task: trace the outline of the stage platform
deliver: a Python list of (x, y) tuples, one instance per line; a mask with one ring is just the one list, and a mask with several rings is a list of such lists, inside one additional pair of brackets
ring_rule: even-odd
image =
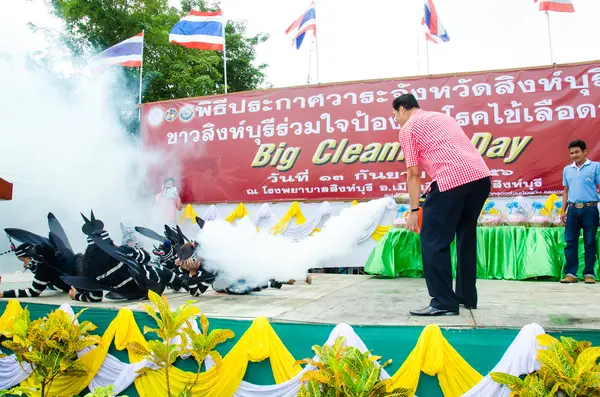
[[(371, 276), (322, 274), (312, 274), (313, 282), (311, 286), (300, 280), (294, 285), (284, 285), (280, 290), (269, 289), (243, 296), (231, 296), (210, 290), (198, 298), (193, 298), (187, 293), (167, 292), (170, 305), (176, 306), (192, 299), (205, 315), (214, 319), (249, 320), (262, 316), (275, 323), (333, 324), (346, 323), (351, 325), (388, 326), (423, 326), (433, 322), (444, 328), (501, 328), (518, 329), (528, 324), (537, 323), (548, 331), (576, 329), (600, 330), (600, 285), (570, 284), (561, 284), (557, 282), (541, 282), (478, 280), (479, 300), (478, 310), (461, 309), (460, 316), (445, 316), (430, 318), (414, 317), (409, 315), (409, 309), (423, 307), (429, 301), (424, 280), (408, 278), (390, 279)], [(74, 306), (86, 306), (117, 310), (126, 307), (136, 311), (140, 310), (140, 302), (120, 302), (107, 300), (99, 304), (84, 304), (72, 301), (65, 294), (46, 291), (40, 298), (19, 298), (24, 306), (28, 302), (41, 304), (58, 305), (67, 302)], [(27, 287), (32, 274), (3, 274), (0, 286), (2, 290)]]

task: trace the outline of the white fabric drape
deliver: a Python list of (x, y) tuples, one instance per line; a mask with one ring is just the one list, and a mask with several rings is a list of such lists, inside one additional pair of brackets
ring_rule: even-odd
[(204, 215), (203, 219), (206, 221), (213, 221), (218, 219), (222, 219), (215, 205), (213, 204), (208, 207)]
[(268, 203), (263, 203), (262, 205), (255, 216), (253, 223), (257, 228), (262, 219), (265, 219), (273, 216), (274, 215)]
[[(531, 324), (522, 328), (503, 356), (499, 363), (489, 372), (503, 372), (518, 376), (530, 373), (540, 369), (537, 359), (537, 351), (540, 347), (536, 341), (537, 336), (545, 333), (542, 327), (537, 324)], [(109, 354), (88, 387), (92, 391), (96, 388), (112, 385), (115, 392), (120, 393), (133, 384), (138, 375), (137, 371), (143, 368), (158, 369), (151, 361), (145, 360), (132, 364), (126, 364)], [(242, 381), (234, 396), (238, 397), (292, 397), (296, 396), (301, 385), (300, 379), (304, 373), (314, 368), (307, 366), (297, 376), (282, 384), (262, 386)], [(21, 367), (13, 355), (0, 359), (0, 390), (9, 389), (17, 385), (28, 377), (31, 372), (31, 367), (27, 365)], [(462, 397), (508, 397), (511, 393), (507, 388), (494, 382), (488, 375)], [(325, 344), (332, 345), (339, 336), (345, 336), (345, 345), (355, 347), (364, 352), (368, 350), (364, 343), (350, 325), (342, 323), (336, 326), (330, 334)], [(73, 310), (70, 305), (64, 304), (59, 308), (70, 315), (74, 315)], [(208, 369), (214, 366), (214, 361), (208, 356), (203, 364)], [(195, 332), (201, 332), (196, 321), (191, 321), (192, 326)], [(381, 378), (386, 380), (390, 377), (388, 373), (382, 370)], [(80, 357), (96, 346), (77, 353)]]
[(98, 387), (106, 387), (113, 384), (113, 390), (117, 395), (129, 387), (139, 375), (137, 371), (141, 370), (143, 368), (160, 369), (155, 364), (145, 359), (139, 362), (132, 364), (125, 364), (113, 356), (108, 354), (100, 369), (89, 385), (88, 389), (92, 391)]
[(323, 202), (317, 210), (317, 212), (311, 220), (308, 220), (300, 225), (293, 225), (291, 221), (288, 226), (281, 234), (286, 237), (290, 238), (293, 240), (300, 240), (310, 236), (313, 232), (320, 224), (324, 217), (331, 215), (331, 211), (332, 207), (328, 202)]
[(395, 203), (393, 199), (389, 197), (389, 201), (386, 204), (386, 206), (381, 208), (370, 224), (366, 227), (362, 236), (357, 240), (357, 244), (360, 244), (370, 240), (372, 235), (380, 224), (381, 224), (384, 216), (387, 210), (395, 208)]
[[(328, 202), (323, 202), (318, 208), (316, 214), (309, 220), (300, 225), (290, 222), (286, 229), (280, 234), (295, 241), (301, 240), (310, 236), (316, 228), (320, 227), (323, 220), (332, 214), (332, 205)], [(370, 240), (372, 235), (383, 220), (387, 210), (395, 208), (395, 201), (389, 197), (386, 206), (381, 208), (374, 216), (370, 223), (366, 226), (360, 237), (357, 240), (357, 245)], [(257, 227), (263, 219), (269, 218), (274, 216), (272, 209), (268, 203), (263, 203), (252, 220), (253, 225)], [(203, 220), (208, 221), (223, 219), (217, 209), (216, 205), (210, 205), (205, 212)]]
[[(545, 333), (544, 329), (539, 325), (534, 323), (523, 327), (515, 339), (509, 347), (499, 362), (490, 372), (501, 372), (510, 374), (515, 376), (519, 376), (539, 370), (540, 366), (537, 360), (537, 351), (540, 347), (536, 340), (537, 336)], [(462, 396), (465, 397), (510, 397), (510, 389), (493, 381), (488, 374), (475, 386), (469, 391)]]
[(31, 367), (28, 363), (24, 363), (23, 367), (20, 366), (13, 354), (0, 359), (0, 390), (7, 390), (17, 385), (26, 379), (31, 374)]

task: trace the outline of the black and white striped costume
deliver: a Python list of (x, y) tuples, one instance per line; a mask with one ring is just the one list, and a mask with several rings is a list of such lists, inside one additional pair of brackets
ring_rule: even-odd
[[(84, 272), (84, 276), (93, 279), (102, 284), (108, 285), (118, 290), (131, 291), (135, 291), (139, 289), (129, 272), (126, 265), (116, 260), (106, 253), (95, 244), (92, 239), (87, 237), (88, 246), (84, 254), (83, 262)], [(102, 302), (104, 295), (103, 291), (82, 291), (75, 294), (75, 300), (87, 302)], [(112, 244), (107, 231), (102, 231), (101, 237)], [(140, 296), (144, 295), (140, 289)]]
[(56, 256), (56, 252), (52, 247), (42, 245), (33, 247), (29, 244), (21, 244), (15, 251), (15, 255), (20, 258), (26, 257), (30, 257), (31, 261), (28, 266), (34, 275), (31, 287), (24, 289), (19, 289), (4, 291), (3, 296), (7, 298), (37, 297), (47, 288), (51, 285), (60, 290), (67, 292), (72, 288), (59, 278), (61, 275), (57, 268), (59, 258)]
[(187, 281), (190, 295), (196, 297), (201, 295), (211, 286), (215, 279), (215, 275), (209, 272), (203, 271), (201, 266), (198, 271), (198, 275), (192, 277), (192, 276), (187, 275)]
[[(116, 293), (124, 295), (133, 296), (141, 298), (146, 297), (148, 292), (141, 289), (137, 284), (129, 272), (127, 265), (115, 259), (94, 244), (91, 238), (88, 238), (88, 247), (84, 256), (84, 268), (86, 273), (86, 277), (92, 278), (102, 284), (108, 285), (114, 288)], [(120, 249), (128, 253), (136, 263), (140, 264), (145, 272), (146, 278), (149, 280), (176, 288), (181, 288), (183, 284), (183, 280), (171, 271), (161, 267), (150, 264), (151, 255), (143, 249), (126, 246), (121, 246)], [(76, 294), (75, 300), (90, 302), (99, 302), (103, 300), (103, 291), (88, 291)], [(101, 235), (102, 239), (112, 242), (108, 236), (107, 232), (103, 231)]]
[(159, 247), (154, 249), (153, 253), (158, 260), (158, 264), (162, 266), (167, 269), (175, 271), (176, 269), (179, 270), (179, 268), (174, 264), (177, 258), (176, 253), (172, 245), (163, 243)]

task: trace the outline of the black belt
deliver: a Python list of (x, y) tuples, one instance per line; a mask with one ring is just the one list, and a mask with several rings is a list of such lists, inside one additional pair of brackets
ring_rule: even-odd
[(588, 202), (586, 203), (570, 203), (569, 202), (568, 207), (574, 207), (580, 209), (586, 207), (590, 207), (597, 206), (598, 204), (598, 202)]

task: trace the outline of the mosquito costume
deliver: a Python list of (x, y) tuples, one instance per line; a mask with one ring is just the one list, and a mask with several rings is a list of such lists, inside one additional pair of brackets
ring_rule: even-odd
[[(223, 279), (217, 280), (218, 274), (206, 270), (202, 259), (197, 254), (198, 243), (190, 240), (186, 237), (178, 226), (174, 229), (167, 225), (165, 225), (164, 237), (150, 229), (139, 227), (135, 228), (139, 233), (147, 237), (155, 240), (161, 242), (161, 245), (153, 251), (158, 257), (161, 263), (179, 263), (174, 271), (178, 271), (188, 275), (188, 280), (189, 291), (192, 296), (198, 296), (203, 293), (212, 285), (215, 291), (225, 293), (232, 295), (244, 295), (267, 288), (281, 288), (282, 283), (272, 280), (260, 287), (254, 288), (250, 287), (244, 280), (239, 280), (235, 282), (228, 281)], [(206, 222), (199, 217), (196, 217), (196, 221), (201, 230)], [(193, 272), (197, 274), (193, 276), (189, 276)]]
[(55, 251), (50, 246), (44, 245), (40, 245), (34, 246), (28, 243), (24, 243), (15, 248), (15, 255), (22, 260), (30, 259), (25, 268), (31, 271), (34, 275), (31, 287), (24, 289), (16, 289), (3, 292), (3, 297), (8, 298), (37, 297), (50, 286), (65, 292), (69, 291), (71, 287), (61, 280), (61, 274), (51, 263), (57, 260)]
[[(38, 297), (45, 289), (52, 289), (69, 292), (71, 286), (64, 282), (60, 277), (65, 275), (74, 274), (77, 272), (76, 266), (70, 268), (65, 259), (58, 251), (57, 247), (61, 246), (58, 236), (64, 233), (60, 224), (53, 214), (49, 212), (48, 217), (48, 222), (50, 230), (49, 238), (45, 238), (25, 230), (10, 228), (4, 229), (11, 240), (11, 248), (17, 257), (26, 263), (25, 269), (31, 271), (34, 275), (31, 287), (24, 289), (16, 289), (3, 292), (3, 297), (7, 298)], [(12, 243), (12, 239), (22, 243), (16, 247)]]
[(114, 244), (107, 231), (105, 231), (103, 222), (96, 219), (92, 211), (90, 219), (82, 215), (85, 222), (82, 228), (82, 232), (87, 235), (88, 246), (83, 256), (83, 277), (67, 277), (65, 280), (76, 288), (85, 290), (76, 294), (74, 299), (79, 301), (94, 302), (102, 301), (104, 291), (110, 291), (106, 298), (119, 299), (146, 299), (149, 289), (160, 295), (168, 285), (177, 288), (186, 287), (184, 281), (172, 272), (165, 269), (158, 269), (149, 264), (151, 254), (140, 248), (124, 245), (118, 247)]
[[(203, 267), (201, 259), (197, 257), (196, 249), (197, 247), (197, 242), (189, 240), (183, 233), (179, 226), (174, 229), (165, 224), (165, 231), (163, 236), (150, 229), (142, 227), (135, 227), (136, 231), (145, 236), (161, 243), (160, 246), (153, 251), (157, 256), (161, 266), (165, 267), (170, 266), (174, 267), (173, 271), (183, 276), (187, 282), (190, 294), (193, 296), (199, 296), (205, 292), (212, 284), (216, 278), (216, 274), (208, 271)], [(202, 230), (205, 221), (196, 216), (196, 222)], [(195, 273), (192, 277), (190, 271)], [(188, 270), (188, 264), (192, 265)], [(181, 266), (176, 266), (177, 262)]]

